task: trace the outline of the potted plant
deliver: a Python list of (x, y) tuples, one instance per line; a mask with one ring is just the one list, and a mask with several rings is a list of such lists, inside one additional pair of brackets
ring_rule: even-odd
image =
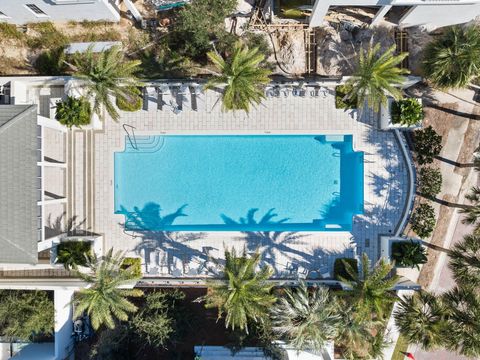
[(426, 250), (420, 241), (415, 241), (411, 239), (408, 241), (396, 241), (391, 244), (391, 258), (395, 263), (397, 267), (406, 267), (411, 268), (415, 267), (419, 270), (419, 265), (427, 262), (427, 257)]
[(355, 95), (351, 94), (352, 90), (352, 86), (350, 85), (345, 84), (336, 86), (335, 91), (335, 107), (338, 109), (346, 109), (344, 110), (355, 109), (357, 106), (357, 100)]
[(133, 257), (128, 257), (124, 258), (121, 264), (120, 269), (125, 270), (129, 268), (132, 268), (133, 273), (135, 276), (140, 278), (142, 276), (141, 265), (141, 258)]
[(64, 100), (56, 103), (56, 110), (55, 119), (61, 123), (69, 128), (73, 126), (81, 127), (82, 125), (86, 125), (90, 124), (91, 118), (91, 109), (90, 104), (87, 99), (83, 97), (77, 98), (69, 96)]
[(406, 98), (398, 101), (392, 102), (391, 109), (391, 118), (393, 124), (398, 124), (410, 127), (417, 125), (423, 120), (423, 111), (422, 104), (419, 99), (413, 98)]
[(123, 111), (134, 112), (140, 110), (142, 107), (142, 100), (141, 93), (139, 89), (135, 87), (129, 87), (129, 94), (124, 95), (118, 94), (116, 97), (116, 105), (119, 109)]
[(346, 268), (346, 264), (350, 265), (351, 269), (356, 273), (358, 273), (358, 262), (356, 259), (352, 258), (336, 258), (334, 264), (334, 269), (333, 271), (334, 279), (341, 281), (342, 279), (349, 280), (353, 280), (349, 273), (347, 272)]
[(65, 241), (58, 244), (57, 249), (57, 254), (56, 263), (63, 264), (66, 269), (70, 269), (74, 266), (87, 266), (88, 260), (92, 258), (92, 246), (91, 242), (87, 241)]

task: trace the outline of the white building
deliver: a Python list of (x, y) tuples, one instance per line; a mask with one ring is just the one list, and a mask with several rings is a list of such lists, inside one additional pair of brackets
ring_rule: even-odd
[(430, 29), (469, 22), (480, 15), (480, 2), (476, 0), (315, 0), (311, 17), (309, 23), (310, 27), (314, 27), (321, 26), (328, 11), (332, 7), (340, 8), (363, 7), (370, 7), (375, 8), (377, 12), (371, 23), (373, 25), (377, 24), (387, 16), (395, 14), (391, 17), (394, 23), (403, 28), (415, 26), (424, 26)]
[(76, 21), (89, 20), (93, 21), (102, 20), (116, 22), (120, 20), (120, 12), (118, 6), (120, 0), (0, 0), (0, 21), (3, 21), (16, 24), (23, 24), (31, 22), (48, 21)]

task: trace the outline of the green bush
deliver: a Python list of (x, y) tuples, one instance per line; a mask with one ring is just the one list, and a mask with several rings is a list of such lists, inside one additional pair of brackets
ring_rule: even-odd
[(417, 178), (417, 192), (422, 195), (428, 198), (433, 198), (440, 193), (442, 185), (442, 175), (439, 169), (435, 168), (427, 167), (422, 167), (419, 172), (419, 176)]
[(48, 75), (52, 76), (65, 74), (68, 68), (66, 64), (66, 55), (63, 47), (59, 47), (59, 48), (48, 50), (43, 51), (38, 57), (35, 62), (34, 66), (40, 75)]
[(21, 40), (24, 38), (24, 34), (18, 30), (16, 25), (3, 22), (0, 22), (0, 35), (2, 39), (3, 40), (10, 39), (17, 40)]
[(117, 95), (116, 100), (116, 105), (120, 110), (132, 112), (140, 110), (142, 107), (142, 103), (143, 101), (141, 96), (140, 95), (140, 91), (136, 88), (132, 88), (131, 87), (133, 96), (126, 96), (126, 97), (119, 95)]
[(125, 257), (127, 258), (124, 258), (121, 265), (121, 269), (125, 270), (131, 267), (132, 267), (133, 273), (136, 277), (140, 277), (142, 276), (141, 263), (141, 259), (139, 258)]
[(90, 124), (91, 118), (91, 110), (90, 103), (85, 98), (81, 97), (82, 98), (67, 97), (66, 101), (61, 101), (57, 103), (57, 106), (55, 118), (62, 124), (70, 128), (73, 126), (81, 127), (82, 125), (86, 125)]
[(416, 158), (417, 162), (421, 165), (432, 163), (435, 157), (441, 152), (442, 148), (442, 136), (436, 133), (434, 129), (430, 126), (420, 130), (413, 131), (414, 143), (414, 150), (416, 154)]
[(410, 222), (412, 229), (419, 237), (423, 239), (429, 237), (432, 233), (434, 229), (436, 223), (436, 219), (434, 210), (432, 206), (428, 204), (424, 203), (419, 205), (418, 205), (411, 215)]
[(358, 273), (358, 263), (356, 259), (350, 258), (337, 258), (336, 260), (335, 258), (334, 266), (333, 275), (336, 280), (340, 280), (342, 278), (350, 281), (354, 280), (352, 278), (346, 270), (345, 267), (345, 263), (349, 264), (354, 271)]
[(0, 290), (0, 336), (19, 338), (25, 341), (35, 341), (46, 337), (52, 336), (54, 332), (54, 306), (52, 293), (45, 291), (2, 290)]
[(27, 26), (38, 34), (35, 36), (31, 36), (27, 39), (27, 43), (30, 47), (35, 48), (44, 48), (51, 49), (58, 48), (66, 46), (70, 42), (66, 35), (59, 31), (52, 22), (41, 22), (37, 23), (32, 23)]
[(66, 241), (60, 243), (57, 247), (57, 262), (63, 264), (67, 270), (68, 269), (76, 265), (79, 266), (85, 266), (92, 257), (91, 243), (87, 241)]
[(195, 59), (204, 59), (207, 52), (212, 50), (211, 40), (216, 41), (220, 39), (224, 42), (228, 34), (224, 25), (225, 18), (234, 12), (237, 4), (237, 0), (195, 0), (181, 9), (177, 20), (175, 24), (174, 32), (169, 36), (170, 48), (182, 55), (188, 56)]
[(350, 85), (344, 84), (346, 85), (342, 85), (336, 86), (335, 91), (335, 107), (338, 109), (355, 109), (357, 106), (357, 100), (355, 96), (351, 96), (350, 98), (346, 99), (345, 97), (349, 94), (350, 94), (352, 90), (352, 86)]
[(417, 99), (413, 98), (406, 98), (392, 103), (391, 114), (393, 124), (399, 124), (408, 126), (412, 126), (420, 123), (423, 119), (423, 108), (421, 103)]
[(419, 265), (427, 262), (427, 254), (426, 250), (421, 243), (410, 240), (409, 242), (403, 241), (392, 242), (391, 256), (394, 261), (398, 267), (407, 267), (411, 268), (415, 267), (419, 270)]

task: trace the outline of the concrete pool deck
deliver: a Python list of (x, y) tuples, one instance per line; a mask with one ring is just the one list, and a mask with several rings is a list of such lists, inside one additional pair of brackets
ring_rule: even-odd
[[(154, 251), (165, 257), (167, 265), (161, 272), (168, 276), (167, 268), (180, 268), (186, 263), (207, 260), (208, 256), (222, 259), (224, 248), (237, 247), (253, 251), (258, 248), (264, 255), (264, 260), (275, 268), (278, 274), (282, 274), (288, 264), (295, 263), (306, 269), (331, 273), (334, 260), (339, 257), (351, 257), (366, 252), (371, 259), (379, 259), (378, 235), (393, 233), (401, 217), (407, 196), (408, 182), (407, 168), (393, 133), (377, 130), (376, 117), (369, 110), (361, 114), (335, 109), (333, 87), (326, 97), (279, 97), (269, 98), (249, 113), (222, 113), (217, 93), (210, 90), (203, 95), (204, 111), (185, 111), (175, 114), (169, 109), (158, 110), (152, 101), (148, 111), (142, 110), (133, 113), (121, 112), (120, 122), (116, 123), (109, 119), (104, 122), (104, 130), (93, 132), (93, 212), (89, 212), (91, 228), (104, 235), (104, 249), (113, 248), (126, 251), (128, 256), (140, 256), (142, 247)], [(354, 218), (352, 232), (243, 233), (239, 232), (177, 233), (137, 233), (125, 232), (123, 226), (124, 216), (114, 214), (113, 153), (124, 149), (125, 131), (122, 124), (134, 126), (136, 135), (188, 134), (352, 134), (355, 151), (365, 152), (364, 163), (364, 214)]]

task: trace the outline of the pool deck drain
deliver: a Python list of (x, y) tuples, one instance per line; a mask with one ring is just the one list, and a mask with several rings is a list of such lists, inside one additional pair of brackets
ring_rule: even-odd
[[(376, 117), (370, 111), (362, 114), (335, 109), (333, 88), (330, 93), (326, 98), (303, 97), (286, 97), (266, 99), (263, 103), (248, 114), (238, 112), (222, 113), (219, 105), (214, 106), (219, 94), (209, 90), (203, 99), (207, 111), (191, 112), (184, 111), (177, 115), (169, 110), (158, 111), (153, 109), (131, 113), (121, 112), (120, 124), (109, 119), (104, 122), (105, 130), (94, 133), (95, 231), (104, 234), (104, 249), (112, 247), (134, 255), (140, 246), (153, 247), (166, 252), (170, 260), (182, 262), (195, 257), (205, 257), (203, 247), (217, 248), (212, 256), (222, 258), (224, 249), (234, 246), (252, 251), (258, 248), (264, 252), (264, 259), (280, 273), (288, 263), (297, 263), (309, 270), (327, 268), (331, 270), (336, 257), (351, 257), (366, 252), (371, 259), (378, 259), (379, 253), (377, 240), (379, 234), (386, 234), (394, 230), (401, 216), (407, 192), (407, 168), (393, 133), (376, 130)], [(184, 233), (148, 235), (149, 239), (134, 238), (122, 228), (123, 216), (114, 214), (113, 163), (113, 153), (124, 149), (125, 133), (122, 127), (124, 123), (135, 127), (135, 133), (139, 135), (186, 134), (314, 134), (336, 135), (353, 134), (354, 151), (364, 151), (364, 189), (365, 213), (354, 218), (352, 232), (308, 232), (273, 234), (262, 237), (253, 233), (230, 232)]]

